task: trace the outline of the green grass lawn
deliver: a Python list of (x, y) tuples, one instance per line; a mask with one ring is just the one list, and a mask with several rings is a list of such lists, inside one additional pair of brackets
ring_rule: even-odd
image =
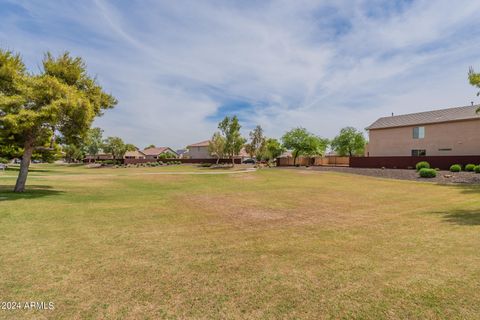
[(480, 188), (476, 186), (445, 186), (428, 183), (388, 180), (329, 172), (265, 169), (254, 172), (214, 175), (144, 174), (159, 172), (204, 172), (213, 170), (192, 166), (116, 169), (87, 169), (82, 166), (37, 165), (33, 169), (25, 195), (10, 193), (15, 181), (15, 170), (0, 173), (0, 301), (51, 301), (55, 303), (54, 311), (0, 311), (0, 318), (65, 318), (120, 319), (199, 318), (275, 319), (282, 318), (327, 319), (332, 318), (381, 319), (478, 319), (480, 311)]

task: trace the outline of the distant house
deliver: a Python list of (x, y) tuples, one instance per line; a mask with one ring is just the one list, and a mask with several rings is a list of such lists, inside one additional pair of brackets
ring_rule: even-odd
[(280, 158), (287, 158), (292, 157), (292, 152), (288, 151), (286, 151), (282, 153), (279, 157)]
[(239, 153), (235, 158), (240, 158), (242, 161), (246, 159), (250, 158), (250, 156), (246, 151), (245, 147), (242, 147), (242, 148)]
[(146, 155), (143, 152), (139, 150), (134, 150), (136, 151), (127, 151), (124, 156), (124, 159), (145, 159)]
[(186, 147), (188, 150), (188, 157), (192, 159), (208, 159), (215, 158), (208, 150), (209, 143), (210, 141), (209, 140), (205, 140), (200, 142), (189, 145)]
[(380, 118), (366, 128), (369, 133), (369, 142), (366, 149), (366, 156), (451, 156), (480, 155), (480, 115), (475, 112), (479, 106), (471, 106), (459, 107), (387, 117)]
[[(212, 154), (208, 151), (209, 141), (210, 140), (206, 140), (196, 143), (187, 146), (188, 152), (187, 157), (193, 159), (209, 159), (216, 158), (215, 156), (211, 155)], [(240, 158), (243, 162), (244, 159), (250, 158), (249, 154), (246, 152), (245, 148), (242, 148), (237, 156), (235, 156), (236, 159)]]
[(179, 158), (187, 158), (188, 156), (188, 149), (180, 149), (176, 150), (177, 155), (178, 153)]
[(178, 157), (178, 154), (172, 149), (168, 147), (155, 147), (151, 148), (147, 148), (141, 152), (145, 155), (145, 159), (159, 159), (162, 154), (170, 153), (171, 154), (176, 158)]
[(85, 162), (91, 162), (109, 160), (113, 160), (113, 156), (112, 154), (104, 153), (100, 153), (96, 155), (95, 156), (87, 154), (83, 160)]

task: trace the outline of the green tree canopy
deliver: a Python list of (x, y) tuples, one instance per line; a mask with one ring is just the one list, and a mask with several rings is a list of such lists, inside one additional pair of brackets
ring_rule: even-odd
[(134, 145), (132, 144), (126, 144), (125, 147), (126, 151), (135, 151), (139, 149)]
[(224, 157), (225, 145), (226, 142), (224, 137), (219, 133), (221, 132), (215, 132), (209, 142), (208, 150), (210, 154), (214, 155), (217, 159), (217, 163), (218, 165), (220, 159)]
[(250, 139), (250, 143), (245, 146), (246, 150), (253, 159), (253, 157), (260, 158), (263, 151), (265, 147), (265, 142), (266, 138), (263, 134), (263, 130), (260, 125), (257, 125), (254, 129), (254, 130), (249, 133)]
[(107, 153), (113, 154), (112, 155), (114, 160), (121, 159), (122, 159), (125, 154), (127, 150), (127, 146), (126, 145), (121, 138), (117, 137), (108, 137), (104, 142), (103, 146), (103, 150)]
[(328, 145), (328, 140), (319, 137), (309, 132), (304, 128), (299, 127), (291, 130), (284, 134), (282, 138), (283, 145), (287, 150), (292, 150), (292, 154), (294, 158), (294, 165), (296, 164), (296, 160), (298, 156), (312, 156), (321, 155), (325, 153), (326, 148)]
[(177, 155), (169, 151), (165, 151), (167, 152), (164, 152), (159, 155), (159, 159), (173, 159), (177, 158)]
[(352, 127), (346, 127), (341, 129), (340, 133), (332, 140), (331, 145), (332, 149), (340, 156), (346, 156), (363, 155), (366, 141), (362, 133), (358, 131)]
[(278, 158), (285, 150), (285, 149), (282, 145), (277, 139), (270, 138), (266, 140), (264, 150), (262, 154), (262, 159), (265, 160), (269, 161)]
[(232, 160), (232, 166), (234, 166), (234, 157), (239, 154), (246, 140), (241, 136), (240, 131), (241, 126), (239, 124), (237, 116), (230, 117), (226, 116), (219, 124), (218, 128), (219, 128), (225, 140), (224, 154), (230, 156)]
[(55, 58), (49, 53), (45, 54), (39, 74), (29, 73), (19, 55), (0, 49), (0, 126), (2, 130), (2, 135), (15, 138), (15, 143), (23, 145), (23, 154), (18, 178), (14, 191), (19, 192), (24, 192), (31, 158), (35, 148), (43, 146), (47, 140), (57, 134), (61, 134), (67, 143), (72, 143), (82, 139), (85, 135), (95, 117), (102, 115), (103, 110), (114, 107), (117, 102), (114, 97), (104, 92), (94, 79), (87, 74), (85, 63), (80, 57), (73, 58), (67, 52)]
[(103, 147), (103, 130), (99, 128), (91, 128), (93, 129), (89, 129), (84, 140), (84, 145), (87, 152), (87, 153), (95, 158)]
[(63, 146), (63, 151), (65, 154), (65, 158), (67, 162), (77, 162), (82, 160), (85, 156), (85, 151), (83, 147), (75, 144), (68, 144)]
[[(480, 89), (480, 73), (475, 73), (474, 69), (471, 67), (469, 71), (468, 78), (469, 76), (469, 81), (471, 85), (476, 87)], [(480, 112), (480, 108), (479, 107), (476, 111), (477, 113)], [(477, 91), (477, 96), (479, 96), (480, 94), (480, 90), (478, 93)]]

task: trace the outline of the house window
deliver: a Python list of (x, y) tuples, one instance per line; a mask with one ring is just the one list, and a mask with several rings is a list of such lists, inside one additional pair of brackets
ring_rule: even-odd
[(411, 155), (414, 156), (426, 156), (426, 150), (422, 149), (414, 149), (412, 150), (411, 151)]
[(442, 148), (438, 149), (438, 151), (452, 151), (452, 149), (450, 148)]
[(414, 127), (413, 130), (413, 138), (416, 139), (423, 139), (425, 135), (425, 127)]

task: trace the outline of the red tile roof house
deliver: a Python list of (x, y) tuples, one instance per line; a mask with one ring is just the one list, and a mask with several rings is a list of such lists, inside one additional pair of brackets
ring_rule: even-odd
[(168, 147), (154, 147), (156, 148), (151, 148), (145, 149), (141, 152), (145, 155), (145, 159), (159, 159), (159, 156), (162, 154), (166, 153), (170, 153), (174, 155), (176, 159), (178, 156), (178, 154), (172, 149)]

